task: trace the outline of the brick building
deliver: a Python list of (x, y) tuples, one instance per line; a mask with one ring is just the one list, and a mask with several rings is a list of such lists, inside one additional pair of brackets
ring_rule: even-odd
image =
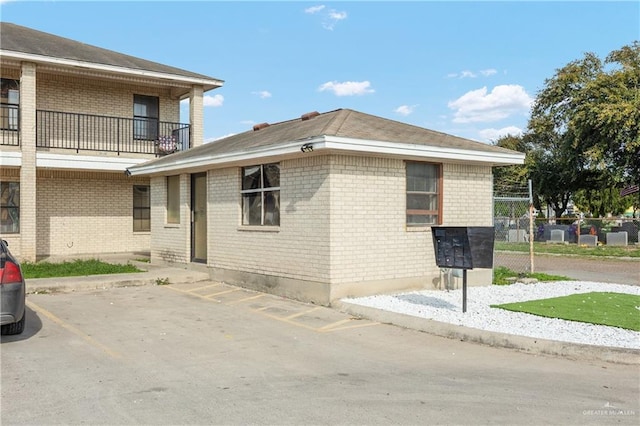
[[(286, 122), (256, 125), (253, 130), (128, 168), (132, 178), (149, 178), (151, 186), (151, 262), (165, 262), (187, 266), (195, 262), (206, 264), (214, 279), (314, 303), (327, 304), (341, 297), (429, 287), (441, 275), (434, 258), (430, 226), (493, 226), (492, 166), (523, 164), (524, 154), (347, 109), (341, 109), (321, 114), (314, 112)], [(469, 285), (491, 284), (492, 270), (475, 269), (469, 272)]]
[[(203, 93), (222, 86), (222, 80), (110, 51), (3, 21), (0, 26), (0, 236), (9, 242), (12, 251), (25, 261), (50, 256), (72, 256), (84, 254), (150, 251), (150, 195), (148, 177), (129, 178), (123, 173), (127, 168), (156, 157), (200, 145), (203, 141)], [(180, 101), (189, 99), (189, 119), (180, 123)]]

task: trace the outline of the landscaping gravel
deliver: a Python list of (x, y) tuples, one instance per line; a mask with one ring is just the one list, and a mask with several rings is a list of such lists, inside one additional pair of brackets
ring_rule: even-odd
[(446, 290), (428, 290), (395, 294), (343, 299), (343, 302), (370, 307), (467, 327), (522, 336), (575, 343), (611, 347), (640, 349), (640, 332), (613, 327), (543, 317), (524, 313), (512, 312), (497, 308), (491, 308), (489, 305), (549, 298), (589, 292), (610, 292), (640, 295), (640, 286), (591, 282), (567, 281), (560, 281), (530, 284), (517, 283), (505, 286), (467, 287), (467, 313), (462, 313), (462, 289)]

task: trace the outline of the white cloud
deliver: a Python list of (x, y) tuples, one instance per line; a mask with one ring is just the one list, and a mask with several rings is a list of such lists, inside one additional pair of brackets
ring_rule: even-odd
[[(478, 73), (468, 70), (464, 70), (458, 73), (450, 73), (445, 76), (448, 78), (478, 78)], [(496, 74), (498, 70), (492, 69), (486, 69), (478, 71), (482, 76), (487, 77)]]
[(319, 15), (322, 17), (322, 27), (328, 30), (333, 30), (336, 24), (340, 21), (347, 19), (347, 12), (343, 11), (338, 11), (334, 9), (330, 9), (325, 11), (325, 5), (318, 5), (316, 6), (309, 7), (303, 10), (307, 14), (317, 14), (320, 12), (324, 12)]
[(496, 129), (492, 128), (481, 130), (479, 131), (479, 135), (484, 139), (488, 141), (494, 141), (504, 136), (509, 136), (507, 135), (515, 136), (519, 136), (523, 134), (523, 130), (515, 126), (509, 126), (500, 129)]
[(272, 97), (272, 95), (270, 92), (266, 91), (256, 91), (251, 93), (259, 96), (259, 97), (263, 99)]
[(224, 101), (224, 97), (219, 94), (217, 94), (213, 96), (207, 95), (203, 97), (203, 106), (208, 107), (218, 107), (222, 106)]
[(520, 85), (500, 85), (493, 88), (489, 94), (486, 87), (468, 92), (459, 98), (447, 104), (450, 109), (455, 110), (453, 122), (458, 123), (483, 122), (488, 122), (497, 121), (508, 117), (513, 114), (520, 113), (526, 113), (530, 108), (533, 100)]
[(497, 70), (493, 69), (484, 69), (486, 70), (481, 70), (480, 73), (484, 76), (489, 76), (493, 75), (497, 73)]
[(373, 93), (376, 91), (370, 88), (370, 81), (354, 82), (349, 81), (345, 82), (339, 82), (333, 81), (322, 84), (318, 89), (318, 91), (329, 91), (333, 92), (337, 96), (344, 96), (363, 95), (369, 93)]
[(406, 116), (412, 114), (417, 106), (418, 105), (402, 105), (397, 108), (393, 111), (401, 115)]
[(310, 14), (314, 14), (321, 11), (325, 8), (325, 5), (316, 5), (318, 6), (313, 6), (308, 8), (304, 10), (305, 13)]
[(347, 13), (343, 11), (341, 12), (332, 9), (328, 13), (324, 19), (322, 23), (323, 28), (332, 31), (337, 23), (347, 18)]

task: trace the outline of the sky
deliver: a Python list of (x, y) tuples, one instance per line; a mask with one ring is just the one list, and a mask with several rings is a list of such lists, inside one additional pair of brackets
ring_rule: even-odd
[[(590, 52), (604, 60), (608, 53), (640, 39), (640, 1), (613, 2), (433, 1), (388, 2), (378, 1), (317, 2), (297, 1), (234, 1), (113, 1), (105, 2), (0, 0), (0, 20), (224, 80), (223, 87), (204, 93), (204, 142), (250, 130), (254, 124), (282, 122), (312, 111), (325, 112), (346, 108), (486, 143), (508, 134), (516, 135), (526, 130), (530, 108), (537, 94), (558, 69)], [(182, 102), (183, 119), (188, 122), (188, 103)]]

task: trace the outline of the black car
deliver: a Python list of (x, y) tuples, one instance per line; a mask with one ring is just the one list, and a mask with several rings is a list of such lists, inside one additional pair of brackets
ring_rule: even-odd
[(19, 334), (23, 332), (25, 324), (25, 302), (26, 286), (20, 265), (16, 258), (10, 253), (6, 241), (0, 239), (0, 328), (0, 334), (7, 335)]

